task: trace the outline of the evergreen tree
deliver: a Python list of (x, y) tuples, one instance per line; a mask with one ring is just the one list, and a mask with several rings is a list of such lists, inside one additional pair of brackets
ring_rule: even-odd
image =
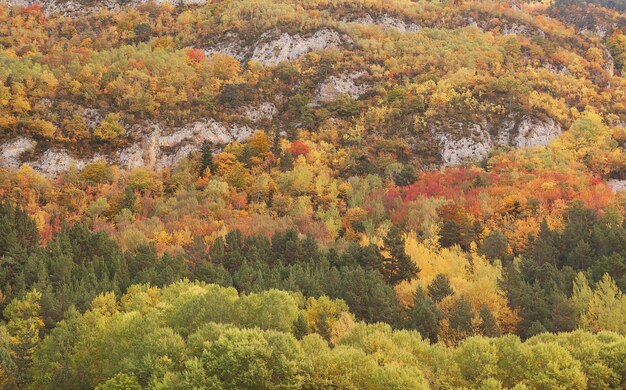
[(482, 248), (482, 252), (489, 260), (502, 259), (507, 255), (508, 245), (507, 239), (505, 235), (499, 231), (493, 231), (484, 239)]
[(479, 312), (479, 316), (481, 320), (480, 331), (485, 336), (491, 337), (495, 337), (500, 334), (497, 323), (496, 319), (487, 305), (483, 305)]
[(428, 339), (433, 343), (437, 342), (439, 329), (439, 320), (441, 319), (442, 315), (433, 300), (432, 300), (419, 286), (413, 296), (413, 302), (406, 314), (405, 328), (417, 330), (423, 337)]
[(123, 196), (120, 202), (119, 207), (120, 210), (124, 209), (128, 209), (134, 214), (136, 210), (136, 202), (137, 198), (135, 192), (130, 186), (126, 186), (124, 190)]
[(405, 252), (405, 241), (398, 227), (392, 226), (384, 240), (384, 246), (389, 252), (390, 258), (385, 261), (383, 269), (383, 274), (388, 284), (396, 285), (401, 282), (406, 280), (410, 280), (417, 276), (419, 269)]
[(325, 311), (321, 311), (316, 322), (317, 333), (330, 344), (332, 335), (332, 330), (329, 323), (327, 314)]
[(215, 173), (215, 168), (213, 160), (213, 156), (212, 145), (209, 141), (205, 140), (202, 145), (200, 149), (201, 158), (200, 175), (205, 175), (207, 167), (211, 173)]
[(295, 337), (300, 340), (310, 332), (309, 324), (303, 312), (299, 312), (298, 316), (294, 322), (292, 331)]
[(453, 295), (454, 291), (450, 285), (449, 279), (446, 275), (442, 274), (438, 274), (429, 285), (427, 288), (429, 296), (437, 303), (441, 301), (448, 296)]
[(467, 333), (471, 332), (472, 328), (472, 320), (473, 314), (471, 305), (469, 301), (462, 295), (453, 305), (450, 311), (449, 319), (451, 328), (462, 332)]
[(394, 178), (395, 183), (399, 186), (406, 186), (412, 184), (417, 181), (419, 177), (415, 170), (413, 166), (405, 164), (402, 169)]

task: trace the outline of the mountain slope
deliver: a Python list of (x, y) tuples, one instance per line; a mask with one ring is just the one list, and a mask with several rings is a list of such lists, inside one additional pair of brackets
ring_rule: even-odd
[[(273, 2), (229, 1), (203, 5), (135, 4), (118, 8), (116, 3), (84, 3), (79, 10), (85, 11), (97, 6), (102, 10), (79, 15), (62, 9), (66, 2), (45, 2), (41, 12), (38, 5), (5, 7), (1, 15), (6, 34), (1, 60), (7, 105), (3, 105), (0, 124), (7, 142), (3, 147), (4, 165), (15, 166), (22, 160), (49, 174), (57, 174), (73, 164), (80, 166), (99, 158), (130, 168), (143, 165), (158, 168), (172, 165), (207, 140), (220, 144), (249, 136), (255, 129), (286, 135), (300, 129), (314, 132), (330, 127), (341, 127), (346, 147), (352, 145), (359, 158), (378, 160), (389, 142), (405, 152), (407, 162), (424, 167), (485, 159), (492, 148), (510, 145), (514, 147), (545, 145), (569, 127), (578, 114), (590, 106), (605, 116), (612, 126), (622, 124), (626, 115), (623, 77), (614, 57), (621, 49), (609, 44), (622, 36), (618, 25), (603, 38), (592, 33), (583, 33), (548, 16), (552, 10), (528, 4), (520, 8), (503, 3), (469, 2), (457, 6), (405, 1)], [(96, 130), (111, 113), (116, 132)], [(27, 137), (15, 142), (16, 134)]]

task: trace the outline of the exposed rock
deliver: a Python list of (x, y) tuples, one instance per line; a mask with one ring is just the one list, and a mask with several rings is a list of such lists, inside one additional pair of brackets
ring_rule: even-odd
[(292, 35), (287, 33), (283, 33), (276, 39), (277, 32), (273, 30), (263, 34), (253, 51), (251, 59), (260, 62), (265, 65), (275, 65), (281, 62), (294, 60), (311, 51), (320, 51), (329, 48), (339, 47), (347, 43), (352, 43), (351, 39), (345, 35), (329, 29), (322, 29), (307, 37), (304, 37), (298, 34)]
[(104, 116), (99, 110), (91, 108), (85, 108), (82, 112), (82, 116), (86, 123), (88, 127), (92, 130), (96, 128), (103, 120)]
[(440, 128), (433, 126), (431, 131), (440, 141), (442, 161), (444, 165), (457, 165), (465, 163), (478, 161), (488, 156), (490, 150), (495, 147), (508, 145), (515, 147), (526, 147), (545, 146), (562, 133), (561, 126), (552, 119), (542, 120), (524, 115), (519, 121), (509, 118), (498, 124), (485, 123), (473, 124), (454, 123), (445, 125), (445, 132)]
[(626, 180), (625, 180), (612, 179), (607, 181), (607, 183), (611, 189), (615, 192), (626, 191)]
[(555, 65), (551, 63), (545, 63), (542, 67), (550, 71), (551, 73), (556, 74), (570, 74), (569, 70), (565, 66), (561, 65)]
[[(469, 125), (469, 129), (461, 123), (455, 123), (451, 132), (447, 134), (439, 134), (442, 160), (444, 165), (458, 165), (469, 162), (478, 161), (486, 157), (493, 145), (493, 143), (488, 133), (478, 124)], [(457, 138), (455, 133), (468, 133), (472, 135), (468, 137), (464, 136)]]
[(421, 30), (421, 26), (415, 23), (406, 21), (397, 17), (386, 14), (374, 17), (370, 14), (366, 14), (365, 16), (354, 19), (343, 19), (344, 22), (352, 23), (356, 23), (366, 25), (376, 25), (381, 27), (385, 29), (395, 29), (403, 33), (408, 32), (417, 32)]
[(175, 129), (165, 129), (160, 125), (152, 123), (140, 130), (134, 129), (138, 134), (139, 141), (133, 145), (119, 152), (113, 161), (126, 168), (132, 168), (143, 166), (159, 169), (175, 164), (190, 153), (199, 149), (203, 141), (207, 140), (217, 144), (223, 144), (248, 137), (253, 131), (251, 127), (240, 125), (227, 125), (217, 122), (212, 119), (201, 120)]
[(615, 64), (614, 59), (609, 50), (605, 47), (604, 48), (605, 60), (606, 62), (604, 66), (605, 71), (612, 77), (614, 76), (614, 72)]
[(219, 43), (204, 50), (205, 54), (209, 56), (219, 52), (232, 56), (240, 61), (244, 61), (249, 54), (250, 49), (245, 47), (237, 35), (232, 33), (228, 33), (221, 37)]
[(241, 109), (242, 114), (244, 118), (252, 122), (258, 122), (262, 120), (271, 120), (278, 112), (276, 106), (272, 103), (268, 102), (264, 102), (257, 106), (246, 106)]
[(315, 98), (315, 101), (324, 102), (329, 102), (335, 100), (340, 94), (347, 94), (354, 99), (357, 99), (369, 89), (369, 85), (363, 84), (357, 84), (356, 81), (360, 79), (368, 73), (363, 71), (340, 75), (339, 77), (333, 76), (328, 77), (318, 88)]
[[(120, 151), (115, 159), (119, 164), (121, 166), (128, 169), (131, 169), (147, 165), (145, 162), (151, 158), (145, 156), (144, 150), (148, 150), (142, 147), (141, 143), (137, 143), (129, 147)], [(156, 149), (150, 149), (155, 151)]]
[(38, 5), (42, 7), (44, 14), (49, 15), (57, 12), (66, 16), (74, 17), (95, 12), (101, 9), (105, 9), (113, 11), (118, 10), (124, 7), (132, 7), (148, 3), (152, 1), (159, 5), (166, 3), (170, 3), (174, 5), (183, 5), (204, 4), (207, 0), (132, 0), (128, 1), (122, 0), (99, 0), (92, 4), (88, 4), (83, 1), (69, 0), (0, 0), (0, 3), (4, 3), (10, 6), (23, 6)]
[(20, 156), (25, 152), (32, 149), (35, 145), (34, 141), (28, 138), (24, 137), (19, 137), (0, 146), (0, 166), (7, 168), (19, 168), (20, 164)]
[(586, 35), (595, 35), (601, 38), (605, 38), (609, 31), (606, 27), (598, 25), (592, 28), (588, 26), (587, 28), (582, 28), (580, 31), (581, 34)]
[[(517, 135), (513, 136), (511, 141), (509, 144), (516, 147), (525, 147), (544, 146), (548, 144), (562, 133), (562, 127), (552, 119), (541, 121), (535, 118), (528, 117), (524, 117), (517, 127)], [(512, 135), (513, 131), (508, 133)]]
[(40, 158), (35, 162), (31, 164), (33, 168), (47, 176), (56, 176), (63, 172), (67, 171), (71, 167), (73, 166), (79, 169), (83, 168), (86, 164), (86, 161), (75, 158), (69, 155), (66, 151), (54, 148), (46, 151), (41, 158)]
[[(217, 144), (223, 144), (238, 140), (243, 140), (252, 134), (253, 129), (245, 125), (219, 123), (212, 119), (200, 120), (178, 128), (168, 129), (159, 124), (149, 123), (131, 128), (131, 133), (136, 140), (134, 144), (109, 156), (96, 155), (89, 159), (81, 159), (73, 157), (65, 150), (56, 147), (47, 150), (37, 160), (28, 162), (33, 168), (47, 176), (56, 176), (74, 166), (80, 169), (92, 161), (101, 160), (129, 169), (145, 166), (149, 168), (160, 169), (175, 164), (190, 153), (199, 149), (203, 141), (207, 140)], [(20, 164), (20, 155), (36, 146), (33, 140), (21, 137), (0, 146), (0, 166), (8, 168), (18, 168)], [(265, 103), (255, 108), (253, 115), (260, 119), (264, 115), (273, 115), (276, 109), (272, 103)]]

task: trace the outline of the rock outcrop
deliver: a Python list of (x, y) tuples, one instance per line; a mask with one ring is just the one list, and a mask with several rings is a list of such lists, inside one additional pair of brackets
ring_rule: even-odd
[[(80, 169), (90, 162), (101, 160), (129, 169), (143, 166), (152, 169), (160, 169), (174, 165), (183, 158), (200, 148), (201, 144), (206, 140), (218, 145), (244, 139), (253, 133), (253, 129), (247, 125), (231, 124), (224, 124), (211, 119), (206, 119), (175, 128), (167, 128), (159, 124), (150, 123), (134, 126), (129, 133), (135, 141), (129, 146), (115, 153), (108, 155), (97, 154), (90, 158), (77, 158), (65, 150), (58, 147), (54, 147), (39, 153), (37, 158), (25, 162), (44, 175), (52, 177), (66, 171), (72, 166)], [(18, 168), (22, 163), (20, 155), (36, 147), (36, 143), (29, 138), (21, 137), (0, 146), (0, 166), (8, 168)], [(263, 106), (266, 111), (273, 112), (269, 106)], [(257, 111), (257, 115), (261, 115), (261, 111)]]
[(374, 25), (379, 26), (385, 29), (395, 29), (402, 33), (411, 32), (418, 32), (422, 28), (418, 24), (406, 21), (397, 17), (387, 14), (375, 16), (369, 14), (355, 19), (345, 19), (342, 21), (349, 23), (356, 23), (366, 25)]
[(265, 65), (275, 65), (281, 62), (294, 60), (299, 58), (311, 51), (320, 51), (329, 48), (335, 48), (353, 42), (348, 36), (329, 29), (322, 29), (309, 36), (304, 36), (297, 34), (282, 33), (275, 31), (269, 31), (263, 34), (255, 46), (252, 53), (251, 59), (259, 62)]
[(432, 126), (431, 131), (440, 142), (442, 161), (444, 165), (458, 165), (471, 162), (479, 161), (487, 157), (491, 149), (500, 146), (510, 146), (520, 148), (526, 147), (545, 146), (562, 133), (562, 127), (552, 119), (541, 120), (535, 117), (525, 116), (517, 120), (509, 118), (498, 124), (487, 123), (473, 124), (454, 123), (443, 126)]
[(612, 179), (607, 181), (607, 183), (611, 189), (615, 192), (617, 192), (626, 191), (626, 180), (625, 180)]
[[(87, 161), (70, 156), (66, 151), (57, 148), (53, 148), (46, 151), (38, 160), (29, 163), (33, 168), (47, 176), (56, 176), (72, 167), (79, 169), (83, 168), (91, 160)], [(99, 159), (97, 156), (93, 160)]]
[(211, 119), (200, 120), (181, 127), (172, 129), (167, 129), (157, 124), (152, 124), (145, 128), (133, 130), (139, 140), (134, 144), (118, 153), (112, 160), (114, 162), (125, 168), (133, 168), (141, 166), (158, 169), (174, 165), (184, 157), (197, 150), (204, 141), (209, 141), (215, 144), (223, 144), (237, 140), (242, 140), (252, 134), (253, 129), (244, 125), (227, 125)]
[(335, 100), (340, 94), (348, 94), (352, 99), (357, 99), (367, 91), (371, 87), (360, 80), (368, 73), (364, 72), (355, 72), (348, 74), (343, 74), (339, 76), (330, 76), (319, 86), (314, 101), (325, 103)]
[(29, 138), (23, 137), (19, 137), (0, 146), (0, 165), (7, 168), (18, 168), (20, 165), (20, 158), (22, 154), (30, 150), (36, 146), (35, 142)]
[(272, 103), (268, 102), (264, 102), (257, 106), (246, 106), (241, 109), (242, 116), (249, 121), (256, 123), (263, 120), (271, 120), (278, 112), (276, 106)]

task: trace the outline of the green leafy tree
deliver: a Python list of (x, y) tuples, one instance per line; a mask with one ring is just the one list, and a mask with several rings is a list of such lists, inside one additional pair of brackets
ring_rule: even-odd
[(120, 114), (114, 113), (109, 113), (100, 124), (94, 130), (94, 137), (98, 140), (106, 142), (113, 142), (119, 139), (123, 135), (125, 130), (123, 126), (120, 121), (121, 117)]
[(29, 380), (28, 373), (33, 361), (33, 355), (40, 341), (40, 332), (44, 326), (44, 322), (40, 315), (41, 308), (40, 304), (41, 294), (38, 290), (33, 290), (25, 295), (24, 299), (15, 299), (4, 309), (4, 315), (7, 320), (7, 330), (10, 336), (9, 341), (10, 355), (16, 367), (15, 375), (13, 380), (17, 388), (25, 387)]
[(305, 315), (301, 311), (298, 316), (294, 322), (292, 332), (297, 339), (300, 340), (310, 332), (309, 325)]

